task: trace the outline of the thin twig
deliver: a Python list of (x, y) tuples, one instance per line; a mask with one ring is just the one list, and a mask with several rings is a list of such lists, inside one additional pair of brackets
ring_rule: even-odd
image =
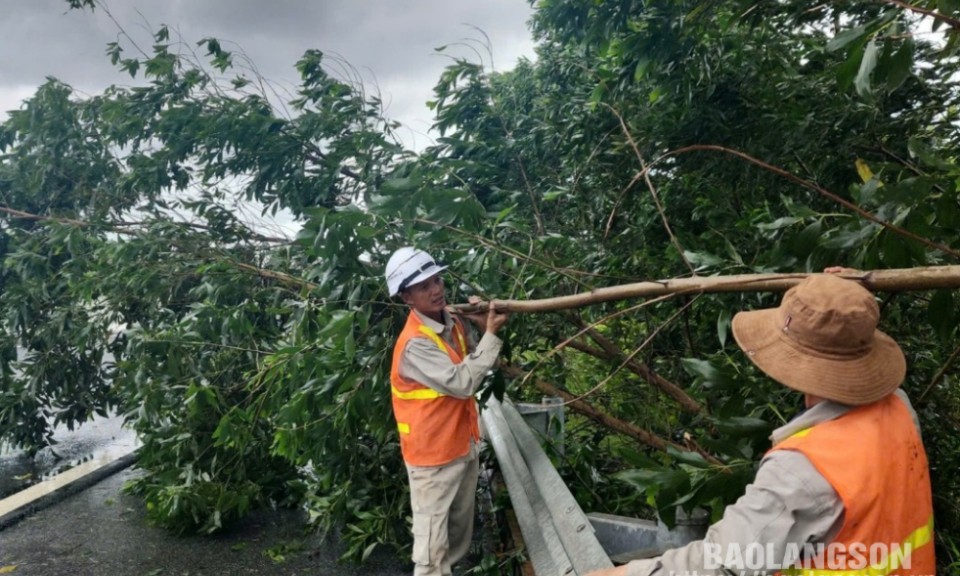
[[(885, 147), (882, 142), (878, 142), (878, 150), (885, 155), (895, 160), (917, 176), (928, 177), (928, 174), (912, 163), (902, 158), (894, 152)], [(945, 192), (944, 188), (938, 184), (932, 184), (932, 187), (939, 192)]]
[(579, 286), (589, 288), (574, 276), (577, 275), (585, 275), (577, 271), (556, 267), (546, 262), (499, 244), (486, 238), (481, 235), (466, 231), (458, 227), (423, 218), (416, 218), (411, 221), (417, 223), (424, 223), (436, 227), (441, 227), (453, 232), (470, 238), (478, 243), (498, 252), (508, 255), (522, 261), (529, 261), (566, 277)]
[(642, 177), (642, 176), (639, 172), (620, 192), (607, 220), (604, 231), (603, 240), (606, 240), (609, 236), (615, 216), (627, 193)]
[(656, 207), (661, 217), (665, 229), (674, 245), (678, 251), (680, 257), (693, 276), (697, 276), (696, 270), (686, 257), (684, 250), (672, 230), (668, 220), (656, 189), (649, 176), (649, 168), (644, 160), (636, 143), (632, 136), (626, 123), (622, 116), (611, 106), (604, 104), (618, 119), (622, 129), (637, 158), (640, 163), (642, 169), (639, 175), (643, 178), (650, 192)]
[[(551, 357), (560, 351), (571, 342), (585, 334), (591, 329), (609, 320), (643, 308), (650, 305), (666, 300), (673, 297), (672, 295), (667, 295), (647, 301), (610, 314), (592, 323), (587, 325), (571, 337), (556, 345), (539, 359), (536, 365), (528, 372), (528, 378), (545, 362)], [(526, 378), (520, 383), (521, 387), (526, 381)]]
[(56, 222), (62, 224), (67, 224), (82, 227), (88, 227), (92, 224), (83, 221), (60, 217), (37, 215), (3, 206), (0, 206), (0, 212), (6, 213), (20, 219), (43, 222)]
[(585, 399), (603, 387), (623, 368), (633, 361), (634, 357), (647, 347), (663, 328), (671, 324), (675, 319), (695, 302), (697, 298), (695, 297), (689, 301), (683, 306), (672, 314), (668, 319), (658, 325), (638, 347), (628, 355), (626, 355), (620, 365), (609, 374), (598, 384), (586, 392), (574, 398), (577, 400)]
[[(690, 396), (679, 386), (656, 373), (645, 363), (632, 360), (626, 365), (630, 370), (646, 381), (662, 391), (678, 403), (684, 411), (694, 413), (704, 412), (703, 406)], [(618, 346), (595, 329), (590, 329), (587, 334), (600, 345), (602, 349), (597, 349), (575, 341), (568, 345), (573, 348), (602, 360), (611, 361), (625, 356)]]
[(665, 153), (650, 163), (644, 170), (648, 171), (659, 162), (671, 157), (695, 151), (716, 151), (736, 156), (781, 176), (801, 186), (814, 191), (853, 211), (862, 217), (883, 227), (893, 232), (960, 259), (960, 252), (940, 243), (929, 240), (909, 231), (882, 220), (850, 202), (814, 183), (799, 177), (789, 172), (760, 160), (740, 151), (716, 145), (692, 145), (670, 151)]
[(535, 219), (539, 236), (543, 236), (545, 233), (545, 227), (543, 222), (543, 218), (536, 200), (533, 190), (526, 173), (522, 158), (518, 157), (517, 160), (518, 166), (527, 192), (531, 202), (531, 206), (534, 212)]
[(939, 369), (918, 399), (918, 404), (923, 402), (929, 393), (942, 378), (946, 372), (953, 364), (960, 355), (960, 346), (958, 346), (952, 353), (942, 367)]

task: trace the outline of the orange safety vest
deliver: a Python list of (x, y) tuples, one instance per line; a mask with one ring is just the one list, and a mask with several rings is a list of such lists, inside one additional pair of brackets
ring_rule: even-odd
[(872, 404), (854, 408), (836, 419), (821, 423), (793, 435), (770, 450), (792, 450), (802, 453), (837, 492), (844, 506), (844, 520), (840, 531), (819, 558), (802, 560), (800, 567), (785, 569), (783, 575), (822, 576), (934, 576), (936, 571), (934, 552), (932, 495), (927, 457), (919, 435), (907, 407), (894, 393)]
[(410, 379), (402, 377), (399, 373), (400, 360), (407, 343), (411, 338), (429, 338), (442, 350), (446, 352), (454, 364), (460, 364), (468, 352), (463, 327), (458, 319), (454, 318), (453, 334), (460, 350), (450, 346), (433, 330), (422, 322), (412, 310), (394, 348), (391, 376), (393, 410), (398, 426), (402, 453), (405, 463), (416, 466), (437, 466), (445, 464), (469, 453), (471, 439), (479, 442), (478, 414), (474, 398), (458, 398), (446, 395)]

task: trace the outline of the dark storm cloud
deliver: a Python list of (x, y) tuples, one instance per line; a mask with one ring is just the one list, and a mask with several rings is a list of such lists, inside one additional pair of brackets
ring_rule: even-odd
[[(379, 88), (393, 118), (412, 124), (412, 130), (423, 131), (427, 129), (425, 102), (447, 59), (434, 53), (436, 47), (469, 38), (482, 39), (482, 34), (467, 25), (482, 29), (491, 39), (497, 70), (509, 69), (518, 56), (532, 54), (532, 43), (525, 23), (532, 9), (525, 0), (109, 0), (106, 7), (127, 33), (144, 49), (149, 50), (152, 32), (164, 23), (190, 47), (203, 37), (218, 37), (227, 49), (244, 51), (264, 77), (287, 87), (297, 81), (293, 65), (305, 50), (313, 48), (341, 57), (360, 73), (371, 90)], [(131, 79), (112, 67), (104, 53), (106, 43), (119, 39), (117, 26), (104, 11), (68, 11), (65, 0), (6, 0), (0, 26), (0, 111), (10, 109), (48, 76), (55, 76), (85, 92), (95, 92), (112, 83), (127, 84)], [(459, 55), (469, 54), (464, 49), (451, 48)], [(135, 49), (122, 39), (129, 53)]]

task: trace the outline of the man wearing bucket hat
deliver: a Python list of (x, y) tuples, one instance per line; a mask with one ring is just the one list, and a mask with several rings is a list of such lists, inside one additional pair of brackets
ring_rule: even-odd
[(398, 295), (411, 309), (405, 325), (395, 345), (391, 373), (392, 402), (410, 485), (414, 540), (412, 558), (415, 565), (414, 576), (449, 576), (455, 563), (466, 555), (472, 538), (476, 488), (479, 470), (477, 450), (480, 437), (478, 416), (474, 394), (497, 359), (502, 343), (495, 333), (507, 322), (508, 314), (497, 313), (491, 301), (487, 315), (466, 315), (484, 334), (476, 346), (459, 319), (447, 312), (441, 266), (426, 252), (409, 246), (395, 251), (387, 263), (385, 273), (390, 297)]
[(772, 379), (804, 395), (807, 410), (772, 433), (773, 448), (762, 459), (755, 480), (737, 502), (726, 509), (722, 519), (710, 527), (704, 539), (667, 552), (657, 558), (635, 561), (621, 567), (593, 572), (590, 576), (658, 576), (696, 574), (912, 575), (935, 575), (932, 499), (928, 467), (915, 414), (900, 386), (906, 371), (904, 355), (894, 340), (876, 328), (880, 311), (872, 294), (855, 282), (828, 274), (812, 275), (788, 291), (777, 308), (737, 313), (732, 322), (734, 338), (750, 360)]

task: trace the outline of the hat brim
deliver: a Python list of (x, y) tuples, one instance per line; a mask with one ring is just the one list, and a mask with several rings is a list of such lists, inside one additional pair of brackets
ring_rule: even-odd
[(433, 266), (421, 271), (418, 275), (414, 276), (412, 280), (408, 283), (404, 289), (408, 289), (433, 277), (449, 267), (445, 265), (441, 266), (435, 265)]
[(904, 380), (906, 369), (906, 362), (902, 351), (895, 341), (880, 330), (874, 330), (874, 343), (863, 355), (852, 358), (848, 356), (825, 354), (801, 347), (783, 333), (776, 308), (737, 313), (733, 318), (732, 329), (735, 340), (750, 360), (768, 376), (791, 389), (849, 405), (861, 405), (876, 401), (895, 391)]

